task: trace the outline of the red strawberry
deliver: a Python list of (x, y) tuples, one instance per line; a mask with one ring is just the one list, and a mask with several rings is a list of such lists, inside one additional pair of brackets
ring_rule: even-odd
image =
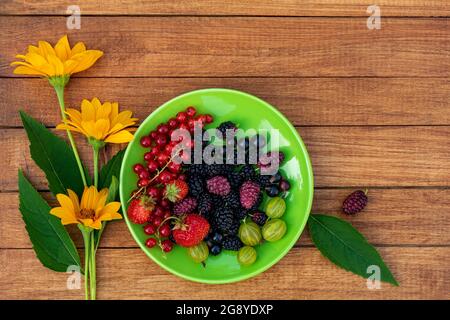
[(183, 220), (177, 222), (172, 233), (174, 239), (176, 243), (184, 247), (190, 247), (194, 246), (198, 244), (205, 238), (209, 231), (210, 226), (207, 220), (201, 216), (197, 214), (189, 214), (185, 216)]
[(147, 222), (150, 217), (155, 206), (154, 200), (148, 196), (144, 195), (137, 198), (133, 199), (128, 207), (127, 213), (130, 220), (134, 223), (139, 224), (143, 224)]
[(169, 183), (165, 186), (164, 193), (164, 197), (168, 199), (169, 201), (174, 202), (180, 201), (186, 197), (189, 189), (187, 183), (184, 181), (179, 179)]

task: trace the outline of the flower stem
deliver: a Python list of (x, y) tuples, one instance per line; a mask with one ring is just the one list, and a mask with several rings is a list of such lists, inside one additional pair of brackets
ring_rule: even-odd
[(96, 188), (98, 188), (98, 184), (99, 168), (99, 148), (95, 146), (93, 146), (93, 152), (94, 170), (94, 184)]
[(90, 299), (89, 292), (89, 282), (90, 268), (89, 269), (90, 262), (89, 264), (90, 258), (90, 251), (91, 243), (90, 245), (91, 233), (93, 232), (87, 231), (84, 227), (84, 226), (79, 225), (79, 227), (82, 233), (84, 242), (85, 250), (85, 266), (84, 270), (85, 288), (85, 300), (89, 300)]
[[(75, 142), (71, 133), (70, 130), (66, 130), (73, 152), (77, 162), (80, 173), (84, 186), (87, 186), (87, 183), (83, 166), (81, 162)], [(63, 121), (66, 122), (67, 118), (65, 112), (64, 91), (64, 86), (54, 86), (55, 92), (56, 92), (60, 108)]]
[(96, 254), (95, 245), (95, 237), (94, 239), (95, 234), (93, 231), (91, 234), (91, 248), (90, 253), (91, 257), (90, 258), (90, 282), (91, 300), (96, 300), (96, 267), (95, 252)]

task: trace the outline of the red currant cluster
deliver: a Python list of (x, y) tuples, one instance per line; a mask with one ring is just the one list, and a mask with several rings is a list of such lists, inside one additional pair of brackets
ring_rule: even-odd
[(133, 166), (133, 170), (138, 177), (137, 188), (131, 195), (132, 199), (139, 195), (148, 195), (154, 202), (154, 208), (148, 220), (148, 224), (144, 226), (144, 232), (151, 237), (146, 240), (146, 246), (151, 248), (158, 244), (164, 252), (168, 252), (172, 250), (174, 243), (170, 239), (172, 231), (170, 221), (172, 205), (170, 201), (164, 197), (164, 186), (176, 180), (186, 181), (186, 175), (183, 173), (181, 164), (175, 163), (172, 159), (172, 152), (176, 146), (180, 143), (180, 139), (176, 140), (172, 139), (174, 131), (178, 129), (184, 129), (193, 134), (196, 125), (202, 127), (213, 122), (213, 118), (210, 114), (198, 115), (195, 107), (191, 106), (184, 111), (180, 112), (174, 117), (170, 119), (165, 123), (159, 124), (156, 129), (152, 131), (147, 135), (142, 137), (140, 141), (141, 146), (149, 149), (144, 155), (145, 165), (138, 163)]

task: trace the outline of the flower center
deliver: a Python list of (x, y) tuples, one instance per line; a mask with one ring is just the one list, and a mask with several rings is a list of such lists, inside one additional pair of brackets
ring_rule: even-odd
[(94, 219), (95, 215), (95, 211), (92, 209), (90, 209), (82, 208), (79, 213), (79, 218), (82, 219)]

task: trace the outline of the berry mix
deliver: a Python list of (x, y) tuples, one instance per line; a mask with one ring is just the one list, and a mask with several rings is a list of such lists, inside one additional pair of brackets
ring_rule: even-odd
[[(173, 161), (173, 151), (181, 141), (170, 139), (175, 129), (184, 129), (193, 134), (196, 125), (202, 129), (213, 122), (213, 117), (208, 114), (197, 114), (195, 107), (190, 106), (139, 140), (141, 146), (149, 149), (144, 155), (143, 163), (134, 164), (133, 170), (138, 177), (137, 189), (132, 193), (127, 212), (129, 219), (134, 223), (144, 225), (143, 230), (149, 237), (146, 241), (147, 248), (158, 247), (165, 252), (170, 252), (176, 244), (186, 248), (189, 255), (194, 261), (203, 264), (209, 255), (218, 255), (224, 250), (238, 251), (237, 258), (242, 265), (252, 265), (258, 257), (254, 247), (265, 241), (276, 241), (282, 238), (286, 232), (286, 223), (281, 219), (286, 209), (286, 204), (283, 197), (290, 188), (290, 184), (279, 171), (271, 175), (262, 174), (261, 169), (267, 166), (267, 159), (276, 157), (280, 166), (284, 159), (283, 152), (273, 153), (269, 152), (257, 160), (257, 165), (250, 164), (249, 150), (251, 145), (262, 149), (266, 144), (265, 138), (257, 134), (250, 137), (239, 138), (228, 133), (237, 131), (238, 126), (230, 121), (223, 122), (216, 128), (217, 132), (227, 137), (223, 144), (219, 157), (223, 157), (223, 164), (209, 164), (205, 163), (179, 164)], [(245, 162), (229, 162), (225, 146), (233, 140), (235, 160), (237, 148), (244, 148)], [(261, 209), (264, 197), (269, 198)], [(203, 142), (203, 148), (211, 142)], [(181, 150), (180, 158), (186, 157)], [(190, 148), (194, 148), (194, 143), (190, 143)]]

